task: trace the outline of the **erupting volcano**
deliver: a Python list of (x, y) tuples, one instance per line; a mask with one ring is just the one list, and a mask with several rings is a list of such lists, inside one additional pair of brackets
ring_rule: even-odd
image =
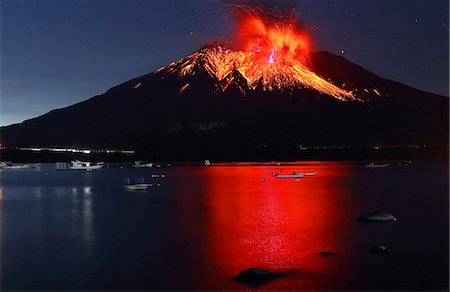
[(237, 27), (235, 36), (229, 48), (215, 42), (182, 59), (171, 63), (149, 74), (136, 78), (110, 89), (105, 93), (69, 107), (52, 111), (42, 116), (1, 129), (2, 144), (9, 146), (66, 146), (140, 149), (152, 155), (151, 159), (185, 160), (190, 159), (297, 159), (300, 152), (307, 147), (371, 147), (375, 145), (448, 145), (448, 98), (425, 92), (380, 77), (341, 57), (325, 52), (311, 52), (312, 40), (295, 12), (283, 16), (277, 12), (231, 5), (231, 12), (235, 17)]
[[(205, 48), (183, 59), (158, 70), (168, 74), (177, 73), (181, 77), (195, 74), (195, 69), (198, 64), (204, 64), (209, 74), (221, 83), (220, 90), (225, 91), (229, 85), (237, 78), (232, 72), (238, 72), (245, 80), (248, 88), (254, 90), (259, 86), (266, 90), (280, 90), (284, 91), (299, 88), (314, 90), (341, 100), (358, 100), (353, 93), (335, 85), (316, 74), (307, 65), (310, 39), (307, 34), (296, 13), (292, 12), (286, 16), (282, 16), (276, 11), (267, 11), (260, 9), (250, 9), (245, 6), (238, 6), (232, 12), (236, 16), (238, 31), (235, 42), (242, 50), (232, 50), (216, 43)], [(180, 93), (190, 85), (184, 84), (180, 91)]]
[[(217, 43), (215, 43), (185, 58), (157, 70), (163, 74), (172, 74), (176, 73), (182, 78), (188, 76), (192, 76), (196, 74), (195, 69), (199, 66), (204, 66), (208, 73), (217, 80), (220, 85), (218, 89), (223, 92), (226, 91), (229, 85), (234, 82), (241, 76), (246, 80), (245, 84), (248, 89), (255, 90), (259, 85), (264, 90), (274, 91), (273, 90), (287, 91), (301, 88), (309, 90), (314, 90), (322, 94), (325, 94), (344, 101), (351, 100), (357, 100), (353, 93), (337, 86), (326, 80), (315, 73), (305, 65), (295, 58), (288, 58), (278, 59), (274, 52), (266, 57), (260, 53), (252, 51), (235, 51), (227, 48)], [(187, 83), (180, 89), (180, 93), (190, 85)], [(234, 72), (239, 73), (237, 77)]]

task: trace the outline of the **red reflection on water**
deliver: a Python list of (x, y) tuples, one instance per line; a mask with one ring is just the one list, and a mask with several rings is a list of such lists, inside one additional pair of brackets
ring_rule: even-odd
[[(272, 167), (268, 166), (217, 166), (202, 169), (202, 174), (207, 181), (203, 198), (208, 214), (206, 222), (206, 231), (208, 255), (216, 269), (223, 275), (233, 276), (241, 270), (253, 267), (276, 269), (287, 269), (307, 271), (320, 271), (325, 259), (317, 254), (322, 251), (339, 252), (339, 223), (345, 216), (345, 209), (348, 205), (341, 193), (347, 191), (333, 176), (338, 173), (342, 177), (347, 171), (345, 164), (334, 164), (332, 168), (326, 164), (315, 163), (293, 166)], [(277, 179), (269, 174), (280, 171), (284, 173), (318, 171), (316, 176), (302, 178), (299, 183), (292, 179)], [(261, 178), (266, 178), (266, 182), (261, 182)]]

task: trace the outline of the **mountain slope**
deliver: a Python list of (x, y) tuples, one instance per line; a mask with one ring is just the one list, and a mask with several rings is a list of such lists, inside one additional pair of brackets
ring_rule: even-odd
[(263, 145), (281, 149), (286, 145), (367, 145), (448, 144), (448, 98), (420, 91), (375, 75), (341, 57), (324, 52), (310, 54), (308, 63), (297, 68), (271, 67), (270, 63), (254, 65), (255, 60), (242, 58), (241, 52), (234, 52), (214, 42), (185, 58), (170, 64), (152, 73), (131, 80), (113, 88), (103, 94), (66, 108), (54, 110), (42, 116), (14, 125), (1, 128), (1, 144), (8, 146), (59, 146), (112, 148), (123, 147), (168, 153), (227, 152), (251, 151)]

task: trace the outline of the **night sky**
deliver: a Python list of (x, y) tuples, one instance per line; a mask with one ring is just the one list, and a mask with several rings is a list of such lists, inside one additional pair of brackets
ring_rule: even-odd
[[(107, 1), (103, 0), (77, 1), (23, 1), (1, 0), (1, 125), (6, 125), (43, 114), (54, 108), (64, 107), (102, 93), (112, 87), (128, 80), (151, 72), (159, 67), (188, 55), (213, 40), (218, 40), (225, 44), (233, 37), (233, 21), (224, 8), (225, 1), (167, 1)], [(330, 1), (320, 0), (278, 1), (264, 0), (259, 2), (269, 6), (278, 6), (282, 9), (295, 7), (303, 16), (312, 35), (314, 51), (325, 50), (341, 55), (353, 62), (385, 78), (395, 80), (420, 89), (448, 96), (449, 37), (448, 0), (416, 0), (412, 1), (392, 0), (364, 0)]]

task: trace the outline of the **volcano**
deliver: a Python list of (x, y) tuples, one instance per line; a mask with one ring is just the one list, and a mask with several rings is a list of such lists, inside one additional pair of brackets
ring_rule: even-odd
[(201, 157), (229, 159), (240, 157), (248, 157), (270, 148), (272, 153), (293, 152), (303, 147), (343, 145), (347, 147), (355, 147), (373, 145), (448, 145), (448, 97), (425, 92), (382, 78), (343, 58), (327, 52), (308, 53), (302, 62), (293, 63), (292, 60), (278, 58), (273, 53), (261, 59), (257, 51), (246, 52), (229, 49), (215, 41), (187, 57), (169, 64), (151, 73), (131, 80), (110, 89), (105, 93), (65, 108), (53, 110), (46, 114), (20, 123), (1, 128), (1, 144), (8, 147), (22, 146), (49, 147), (128, 148), (145, 151), (164, 157), (175, 159), (187, 159)]

